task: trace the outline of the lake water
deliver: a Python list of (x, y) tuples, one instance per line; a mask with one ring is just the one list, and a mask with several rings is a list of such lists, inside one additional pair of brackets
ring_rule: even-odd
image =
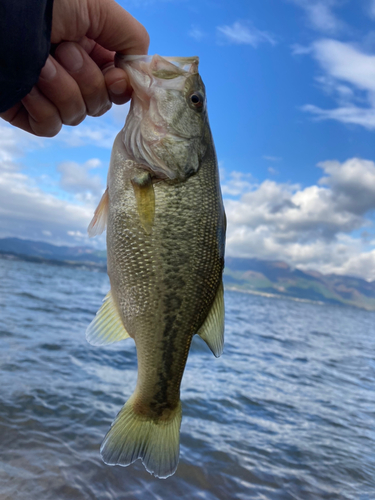
[(311, 304), (226, 292), (226, 342), (223, 356), (216, 360), (200, 338), (193, 342), (181, 388), (183, 410), (180, 463), (176, 474), (165, 480), (156, 479), (145, 471), (140, 461), (126, 468), (105, 466), (99, 455), (100, 444), (112, 421), (136, 385), (136, 356), (134, 342), (130, 340), (107, 347), (93, 347), (86, 343), (85, 331), (108, 290), (108, 277), (103, 273), (0, 259), (0, 500), (74, 500), (222, 499), (303, 500), (337, 499), (375, 500), (375, 313), (348, 308)]

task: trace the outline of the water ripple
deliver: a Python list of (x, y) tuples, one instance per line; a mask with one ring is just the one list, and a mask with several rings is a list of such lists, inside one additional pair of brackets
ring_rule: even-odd
[(137, 364), (134, 343), (130, 341), (104, 348), (95, 348), (85, 342), (85, 331), (110, 286), (105, 274), (28, 263), (0, 260), (0, 352), (1, 382), (0, 405), (0, 498), (18, 500), (27, 498), (49, 500), (176, 499), (226, 500), (230, 499), (289, 500), (372, 500), (375, 496), (375, 406), (375, 339), (372, 334), (375, 314), (353, 309), (277, 300), (232, 292), (226, 293), (226, 343), (223, 356), (216, 360), (201, 339), (194, 338), (181, 390), (184, 417), (181, 429), (181, 458), (177, 474), (164, 482), (150, 476), (139, 462), (127, 468), (105, 466), (99, 456), (100, 443), (114, 417), (135, 387)]

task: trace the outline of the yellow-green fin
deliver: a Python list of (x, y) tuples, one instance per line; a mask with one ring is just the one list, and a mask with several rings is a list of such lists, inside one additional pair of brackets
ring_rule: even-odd
[(214, 302), (203, 325), (197, 333), (206, 343), (216, 357), (218, 357), (222, 354), (224, 345), (224, 291), (222, 282), (219, 286)]
[(108, 216), (109, 202), (108, 187), (104, 193), (100, 201), (98, 206), (95, 211), (93, 218), (90, 223), (88, 227), (88, 233), (89, 237), (93, 237), (101, 234), (105, 229), (107, 224)]
[(96, 346), (110, 344), (130, 337), (125, 329), (110, 291), (103, 300), (103, 304), (98, 311), (95, 317), (86, 330), (86, 338), (89, 343)]
[(151, 176), (148, 172), (144, 172), (134, 177), (131, 181), (133, 186), (133, 187), (137, 203), (137, 208), (141, 223), (147, 235), (150, 234), (154, 220), (155, 210), (155, 198), (154, 189)]
[(172, 475), (176, 471), (179, 459), (179, 434), (182, 415), (181, 402), (169, 418), (156, 421), (145, 416), (139, 416), (134, 410), (134, 402), (135, 398), (134, 393), (120, 411), (103, 441), (100, 451), (104, 462), (108, 465), (128, 466), (140, 457), (147, 471), (159, 478), (166, 478)]

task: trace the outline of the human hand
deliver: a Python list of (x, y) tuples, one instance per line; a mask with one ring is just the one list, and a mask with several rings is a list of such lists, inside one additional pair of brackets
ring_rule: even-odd
[(53, 56), (49, 56), (36, 84), (25, 98), (7, 111), (0, 113), (0, 117), (13, 125), (38, 136), (53, 137), (60, 131), (62, 124), (77, 125), (83, 121), (86, 116), (100, 116), (110, 109), (112, 103), (122, 104), (130, 100), (131, 90), (125, 71), (114, 66), (114, 56), (116, 51), (125, 54), (146, 54), (149, 42), (148, 34), (142, 25), (113, 0), (54, 0), (51, 39), (51, 44), (58, 44)]

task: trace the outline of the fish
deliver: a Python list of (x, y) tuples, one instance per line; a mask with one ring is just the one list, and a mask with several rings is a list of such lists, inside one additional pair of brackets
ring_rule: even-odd
[(103, 461), (109, 465), (128, 466), (139, 458), (148, 472), (159, 478), (167, 478), (176, 472), (179, 459), (179, 441), (182, 412), (180, 397), (180, 386), (193, 336), (197, 334), (203, 339), (216, 357), (222, 355), (224, 340), (224, 299), (222, 279), (224, 260), (226, 221), (220, 186), (217, 158), (208, 119), (206, 90), (198, 71), (199, 57), (125, 56), (117, 55), (117, 65), (125, 70), (133, 90), (131, 105), (124, 127), (116, 137), (112, 150), (106, 189), (88, 229), (91, 238), (107, 229), (107, 265), (111, 288), (86, 332), (89, 344), (100, 346), (130, 338), (134, 339), (137, 351), (138, 373), (135, 390), (116, 417), (104, 439), (100, 450)]

